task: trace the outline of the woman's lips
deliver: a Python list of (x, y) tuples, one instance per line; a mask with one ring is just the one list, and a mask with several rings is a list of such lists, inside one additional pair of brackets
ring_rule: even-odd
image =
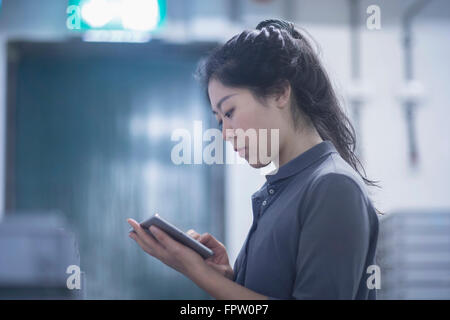
[(235, 149), (236, 153), (237, 151), (241, 157), (245, 157), (245, 152), (246, 148), (245, 147), (241, 147), (243, 148)]

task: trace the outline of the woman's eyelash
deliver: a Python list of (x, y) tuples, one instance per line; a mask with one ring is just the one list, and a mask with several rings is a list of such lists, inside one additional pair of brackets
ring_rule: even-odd
[[(232, 113), (233, 115), (234, 109), (233, 107), (232, 109), (225, 113), (226, 118), (227, 117), (231, 117)], [(222, 121), (219, 121), (218, 124), (219, 128), (222, 129)]]
[(225, 114), (226, 117), (231, 117), (232, 113), (233, 115), (234, 109), (233, 107), (231, 110), (230, 110), (226, 113)]

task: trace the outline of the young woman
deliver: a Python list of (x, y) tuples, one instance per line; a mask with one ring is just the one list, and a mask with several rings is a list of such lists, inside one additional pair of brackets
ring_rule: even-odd
[[(354, 153), (355, 139), (353, 127), (341, 109), (328, 77), (311, 45), (292, 23), (280, 20), (265, 20), (254, 29), (243, 31), (212, 52), (200, 67), (199, 74), (205, 85), (212, 110), (223, 131), (224, 138), (232, 143), (236, 151), (248, 160), (255, 151), (257, 161), (248, 163), (256, 168), (265, 166), (276, 159), (280, 166), (275, 174), (267, 175), (265, 184), (252, 196), (253, 212), (253, 225), (232, 269), (224, 245), (209, 234), (200, 235), (192, 230), (188, 231), (192, 236), (214, 251), (215, 255), (205, 260), (192, 250), (175, 241), (158, 228), (149, 228), (157, 240), (151, 239), (133, 219), (128, 220), (137, 233), (130, 235), (146, 252), (187, 276), (216, 299), (376, 299), (375, 291), (368, 286), (369, 266), (374, 264), (378, 232), (378, 220), (375, 209), (367, 195), (366, 185), (376, 185), (360, 173), (361, 166)], [(257, 144), (256, 151), (248, 147), (238, 149), (239, 132), (248, 130), (279, 129), (279, 153), (271, 155), (270, 161), (259, 159), (258, 149), (269, 146)]]

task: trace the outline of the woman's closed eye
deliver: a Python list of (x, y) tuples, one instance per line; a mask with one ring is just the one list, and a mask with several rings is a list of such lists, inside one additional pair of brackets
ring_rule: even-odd
[(231, 109), (223, 115), (225, 115), (225, 117), (230, 118), (232, 117), (234, 110), (234, 108)]
[[(231, 119), (232, 116), (234, 111), (234, 108), (231, 109), (224, 114), (224, 116), (230, 119)], [(220, 130), (222, 130), (222, 121), (219, 121), (218, 124)]]

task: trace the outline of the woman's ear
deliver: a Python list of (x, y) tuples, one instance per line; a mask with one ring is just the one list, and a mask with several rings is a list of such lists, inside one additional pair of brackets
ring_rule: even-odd
[(280, 90), (275, 99), (276, 105), (278, 108), (282, 109), (288, 107), (290, 102), (291, 91), (291, 87), (289, 81), (286, 81), (282, 87), (281, 86)]

